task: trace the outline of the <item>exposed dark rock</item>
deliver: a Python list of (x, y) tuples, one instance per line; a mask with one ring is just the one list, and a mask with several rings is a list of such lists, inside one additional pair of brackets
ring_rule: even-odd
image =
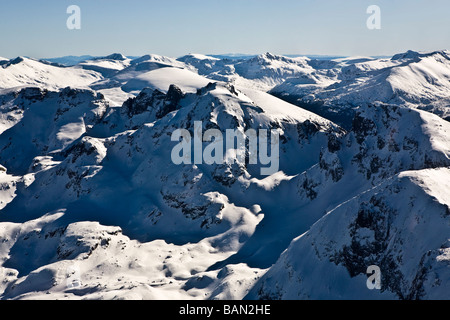
[(160, 101), (165, 98), (165, 94), (157, 90), (152, 90), (147, 88), (141, 91), (139, 95), (135, 98), (131, 98), (124, 102), (123, 107), (126, 111), (129, 117), (140, 114), (148, 110), (148, 108), (154, 105), (156, 101)]
[(363, 142), (369, 134), (376, 134), (376, 125), (372, 120), (362, 117), (361, 114), (357, 114), (354, 119), (353, 122), (353, 127), (352, 131), (354, 132), (356, 139), (359, 144), (363, 143)]
[(184, 98), (184, 94), (180, 88), (172, 84), (169, 88), (168, 92), (164, 100), (164, 102), (160, 110), (156, 113), (156, 117), (159, 119), (164, 117), (166, 115), (178, 109), (179, 105), (179, 102)]
[(329, 134), (328, 137), (328, 150), (333, 153), (337, 152), (341, 150), (341, 142), (339, 138), (334, 134)]
[(309, 120), (307, 120), (302, 123), (297, 125), (297, 129), (299, 137), (299, 141), (304, 139), (308, 140), (315, 134), (320, 131), (320, 126), (317, 124)]
[(34, 101), (41, 101), (45, 98), (48, 93), (48, 90), (39, 88), (31, 87), (23, 89), (19, 92), (19, 96), (24, 99)]

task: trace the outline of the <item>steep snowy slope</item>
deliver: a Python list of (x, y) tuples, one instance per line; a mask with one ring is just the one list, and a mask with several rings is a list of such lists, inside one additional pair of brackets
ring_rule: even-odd
[(450, 156), (449, 141), (450, 124), (436, 116), (426, 112), (386, 105), (369, 106), (355, 117), (352, 131), (346, 135), (331, 136), (327, 143), (323, 144), (319, 157), (315, 159), (315, 165), (279, 185), (269, 196), (278, 199), (271, 204), (268, 200), (262, 207), (266, 217), (258, 226), (252, 238), (247, 241), (240, 252), (218, 266), (230, 263), (245, 262), (252, 266), (265, 268), (270, 266), (281, 252), (286, 248), (292, 239), (308, 231), (310, 227), (326, 213), (337, 206), (405, 170), (417, 170), (450, 166)]
[(22, 175), (27, 173), (35, 157), (53, 154), (63, 150), (89, 130), (103, 115), (107, 108), (107, 104), (101, 95), (89, 90), (74, 89), (66, 88), (58, 92), (49, 91), (38, 88), (26, 88), (21, 90), (16, 90), (3, 97), (1, 110), (13, 110), (17, 115), (12, 121), (12, 126), (3, 132), (0, 136), (0, 163), (7, 167), (11, 173)]
[(19, 122), (23, 115), (23, 111), (17, 106), (13, 103), (15, 93), (15, 89), (0, 89), (0, 135), (5, 131), (13, 126), (18, 122)]
[[(450, 217), (450, 169), (439, 169), (405, 172), (396, 176), (377, 187), (346, 202), (330, 212), (307, 232), (293, 242), (280, 259), (254, 288), (247, 298), (270, 299), (450, 299), (450, 268), (449, 243), (450, 227), (448, 222)], [(366, 285), (368, 278), (367, 271), (370, 266), (378, 266), (381, 271), (381, 290), (369, 290)]]
[(15, 198), (16, 185), (20, 178), (7, 174), (7, 170), (4, 166), (0, 165), (0, 210), (4, 208), (9, 203)]
[(44, 63), (40, 61), (22, 57), (18, 57), (0, 65), (0, 89), (10, 88), (24, 86), (29, 86), (42, 87), (48, 89), (59, 89), (71, 86), (81, 88), (86, 88), (92, 83), (101, 79), (101, 74), (97, 72), (83, 69), (79, 67), (59, 67)]

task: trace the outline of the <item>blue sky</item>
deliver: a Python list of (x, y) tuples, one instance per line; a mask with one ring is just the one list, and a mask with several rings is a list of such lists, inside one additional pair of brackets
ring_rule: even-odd
[[(11, 58), (21, 55), (39, 58), (86, 54), (103, 55), (118, 52), (128, 55), (139, 55), (153, 53), (176, 57), (189, 53), (203, 53), (207, 54), (236, 53), (256, 54), (269, 51), (276, 54), (341, 55), (389, 55), (411, 49), (421, 51), (450, 49), (450, 1), (446, 0), (280, 0), (129, 0), (123, 1), (109, 0), (48, 0), (42, 1), (26, 0), (0, 0), (0, 56)], [(367, 15), (366, 10), (369, 5), (378, 5), (382, 11), (382, 30), (369, 30), (366, 26)], [(81, 30), (70, 30), (66, 28), (67, 7), (73, 4), (81, 7)]]

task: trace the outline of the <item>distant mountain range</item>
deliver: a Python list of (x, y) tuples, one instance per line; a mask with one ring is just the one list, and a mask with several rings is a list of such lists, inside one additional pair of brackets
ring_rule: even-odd
[[(45, 58), (41, 60), (68, 66), (73, 66), (81, 62), (98, 58), (102, 58), (102, 56), (83, 55), (81, 56), (68, 56), (52, 58)], [(249, 59), (253, 58), (257, 56), (257, 54), (249, 55), (251, 54), (211, 54), (207, 56), (209, 56), (220, 59), (237, 60), (245, 59)], [(290, 58), (303, 57), (308, 57), (313, 59), (328, 60), (345, 58), (345, 56), (316, 55), (302, 55), (299, 54), (295, 55), (283, 55)], [(128, 58), (133, 59), (139, 58), (139, 56), (128, 56)], [(389, 58), (386, 56), (377, 56), (373, 58)]]

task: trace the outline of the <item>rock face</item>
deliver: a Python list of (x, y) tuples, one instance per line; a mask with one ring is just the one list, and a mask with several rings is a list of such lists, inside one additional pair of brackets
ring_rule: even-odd
[[(446, 67), (446, 52), (425, 55), (408, 52), (386, 61), (372, 59), (337, 61), (318, 61), (305, 58), (294, 59), (268, 54), (245, 60), (226, 60), (197, 55), (174, 59), (151, 55), (133, 60), (117, 55), (82, 62), (78, 67), (101, 73), (101, 80), (89, 84), (98, 91), (75, 86), (63, 88), (46, 85), (0, 90), (0, 164), (0, 206), (0, 299), (56, 298), (241, 299), (447, 299), (449, 290), (450, 144), (450, 125), (438, 105), (443, 101), (432, 86), (421, 93), (430, 95), (430, 109), (391, 86), (385, 86), (404, 73), (431, 64)], [(226, 131), (259, 133), (256, 165), (248, 139), (244, 143), (244, 161), (205, 162), (205, 154), (216, 143), (228, 158), (237, 154), (235, 148), (226, 148)], [(186, 140), (186, 162), (177, 165), (172, 153), (181, 142), (172, 136), (179, 129), (193, 137), (195, 132), (220, 132), (225, 139)], [(378, 91), (380, 100), (354, 95), (369, 83), (397, 90), (397, 99), (387, 99)], [(381, 290), (367, 289), (367, 269), (374, 265), (381, 271)], [(4, 70), (28, 63), (47, 70), (35, 60), (21, 59), (0, 65), (0, 85), (4, 79)], [(278, 169), (268, 177), (261, 172), (274, 152), (279, 150)], [(309, 103), (309, 110), (326, 110), (342, 125), (287, 102), (290, 98), (295, 104)], [(270, 150), (271, 130), (280, 138), (274, 150)], [(261, 90), (275, 87), (282, 100)], [(422, 75), (411, 80), (417, 94)], [(123, 89), (133, 81), (140, 82), (130, 92)], [(144, 83), (152, 86), (136, 90)], [(369, 82), (359, 81), (362, 74)]]
[(162, 118), (171, 112), (175, 111), (179, 107), (179, 103), (184, 96), (184, 94), (178, 86), (174, 85), (170, 85), (168, 92), (165, 94), (158, 90), (145, 89), (135, 98), (131, 98), (124, 102), (123, 108), (127, 113), (128, 117), (132, 118), (133, 116), (141, 114), (147, 111), (151, 111), (158, 120)]

